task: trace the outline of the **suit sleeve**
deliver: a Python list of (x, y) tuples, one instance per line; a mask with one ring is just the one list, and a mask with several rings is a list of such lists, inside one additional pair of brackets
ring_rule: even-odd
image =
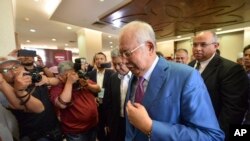
[(229, 69), (228, 69), (224, 71), (223, 72), (220, 84), (220, 92), (222, 104), (221, 111), (218, 117), (218, 119), (220, 123), (221, 128), (228, 134), (230, 124), (240, 124), (243, 120), (247, 107), (247, 99), (249, 91), (249, 82), (246, 74), (242, 67), (239, 65), (235, 65)]
[(219, 127), (208, 92), (200, 75), (197, 71), (193, 70), (185, 81), (183, 86), (182, 91), (180, 98), (180, 121), (174, 122), (163, 122), (159, 119), (154, 119), (153, 122), (151, 138), (152, 141), (160, 141), (167, 140), (182, 141), (186, 140), (191, 141), (224, 141), (224, 133)]

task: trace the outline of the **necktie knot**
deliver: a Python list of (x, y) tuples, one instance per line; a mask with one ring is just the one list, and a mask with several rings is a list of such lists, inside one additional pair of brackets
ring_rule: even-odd
[(195, 69), (199, 70), (200, 68), (200, 63), (201, 62), (197, 61)]
[(139, 77), (138, 80), (138, 85), (142, 85), (143, 81), (144, 83), (144, 78), (143, 77)]

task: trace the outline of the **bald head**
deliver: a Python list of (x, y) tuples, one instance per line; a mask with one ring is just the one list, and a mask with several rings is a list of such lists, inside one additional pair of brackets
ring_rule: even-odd
[(201, 61), (205, 61), (212, 57), (216, 52), (216, 49), (218, 49), (219, 45), (216, 34), (213, 32), (209, 31), (205, 31), (203, 32), (202, 32), (193, 37), (193, 41), (192, 48), (193, 54), (196, 60)]

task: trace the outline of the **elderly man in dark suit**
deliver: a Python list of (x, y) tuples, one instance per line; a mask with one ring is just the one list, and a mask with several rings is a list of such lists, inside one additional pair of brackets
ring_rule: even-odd
[(128, 86), (130, 78), (131, 78), (132, 74), (126, 66), (122, 61), (121, 55), (118, 48), (116, 48), (111, 51), (111, 55), (113, 66), (117, 72), (112, 75), (110, 79), (110, 83), (106, 89), (105, 99), (107, 100), (107, 104), (106, 102), (108, 112), (107, 123), (109, 131), (110, 141), (124, 141), (125, 139), (125, 127), (124, 108), (124, 104)]
[(189, 65), (196, 68), (201, 74), (202, 78), (203, 78), (209, 92), (220, 126), (224, 130), (226, 137), (227, 141), (229, 137), (229, 129), (230, 125), (237, 124), (241, 124), (242, 121), (247, 108), (247, 97), (249, 92), (248, 89), (248, 79), (246, 74), (242, 66), (224, 58), (216, 54), (216, 50), (219, 46), (218, 40), (216, 34), (210, 31), (205, 31), (196, 35), (193, 39), (193, 54), (196, 60), (192, 61)]

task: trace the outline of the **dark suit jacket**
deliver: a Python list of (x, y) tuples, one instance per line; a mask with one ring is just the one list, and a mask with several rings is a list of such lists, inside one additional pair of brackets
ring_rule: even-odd
[(106, 100), (107, 110), (108, 120), (107, 118), (108, 127), (109, 127), (111, 131), (110, 140), (113, 141), (118, 141), (118, 133), (120, 129), (119, 128), (120, 115), (121, 107), (121, 95), (120, 91), (121, 79), (118, 78), (118, 73), (114, 73), (111, 77), (110, 79), (110, 83), (108, 87), (105, 92), (106, 92), (105, 95), (107, 102)]
[[(104, 78), (103, 83), (103, 87), (101, 88), (106, 88), (108, 84), (108, 82), (110, 78), (110, 77), (114, 72), (114, 70), (110, 69), (105, 69)], [(90, 79), (95, 82), (97, 83), (97, 70), (95, 69), (93, 70), (89, 72), (88, 71), (88, 75), (89, 79)]]
[[(100, 104), (98, 108), (99, 114), (99, 123), (102, 124), (103, 127), (106, 123), (106, 119), (107, 115), (106, 116), (107, 111), (107, 107), (106, 103), (107, 99), (106, 99), (107, 97), (105, 95), (106, 92), (104, 93), (103, 104)], [(104, 77), (103, 82), (103, 87), (101, 87), (105, 89), (105, 92), (107, 87), (108, 87), (111, 75), (114, 73), (114, 70), (110, 69), (105, 69)], [(94, 70), (89, 72), (88, 75), (89, 79), (90, 79), (95, 82), (97, 82), (97, 71), (96, 69)]]
[[(242, 66), (231, 61), (221, 57), (217, 55), (215, 55), (204, 70), (201, 75), (206, 85), (208, 90), (220, 125), (226, 134), (226, 138), (228, 137), (229, 125), (232, 124), (241, 124), (242, 120), (243, 120), (244, 114), (247, 108), (248, 85), (248, 79), (246, 73), (242, 67)], [(189, 65), (193, 67), (196, 61), (192, 61)]]
[[(225, 138), (222, 130), (220, 130), (208, 92), (199, 73), (194, 69), (186, 65), (167, 61), (163, 58), (160, 58), (152, 72), (144, 96), (142, 103), (151, 119), (153, 120), (152, 126), (151, 141), (213, 141), (221, 141)], [(126, 115), (126, 141), (148, 141), (148, 137), (143, 133), (132, 125), (129, 122)], [(131, 91), (131, 85), (129, 85), (126, 101), (132, 100), (133, 95)]]

